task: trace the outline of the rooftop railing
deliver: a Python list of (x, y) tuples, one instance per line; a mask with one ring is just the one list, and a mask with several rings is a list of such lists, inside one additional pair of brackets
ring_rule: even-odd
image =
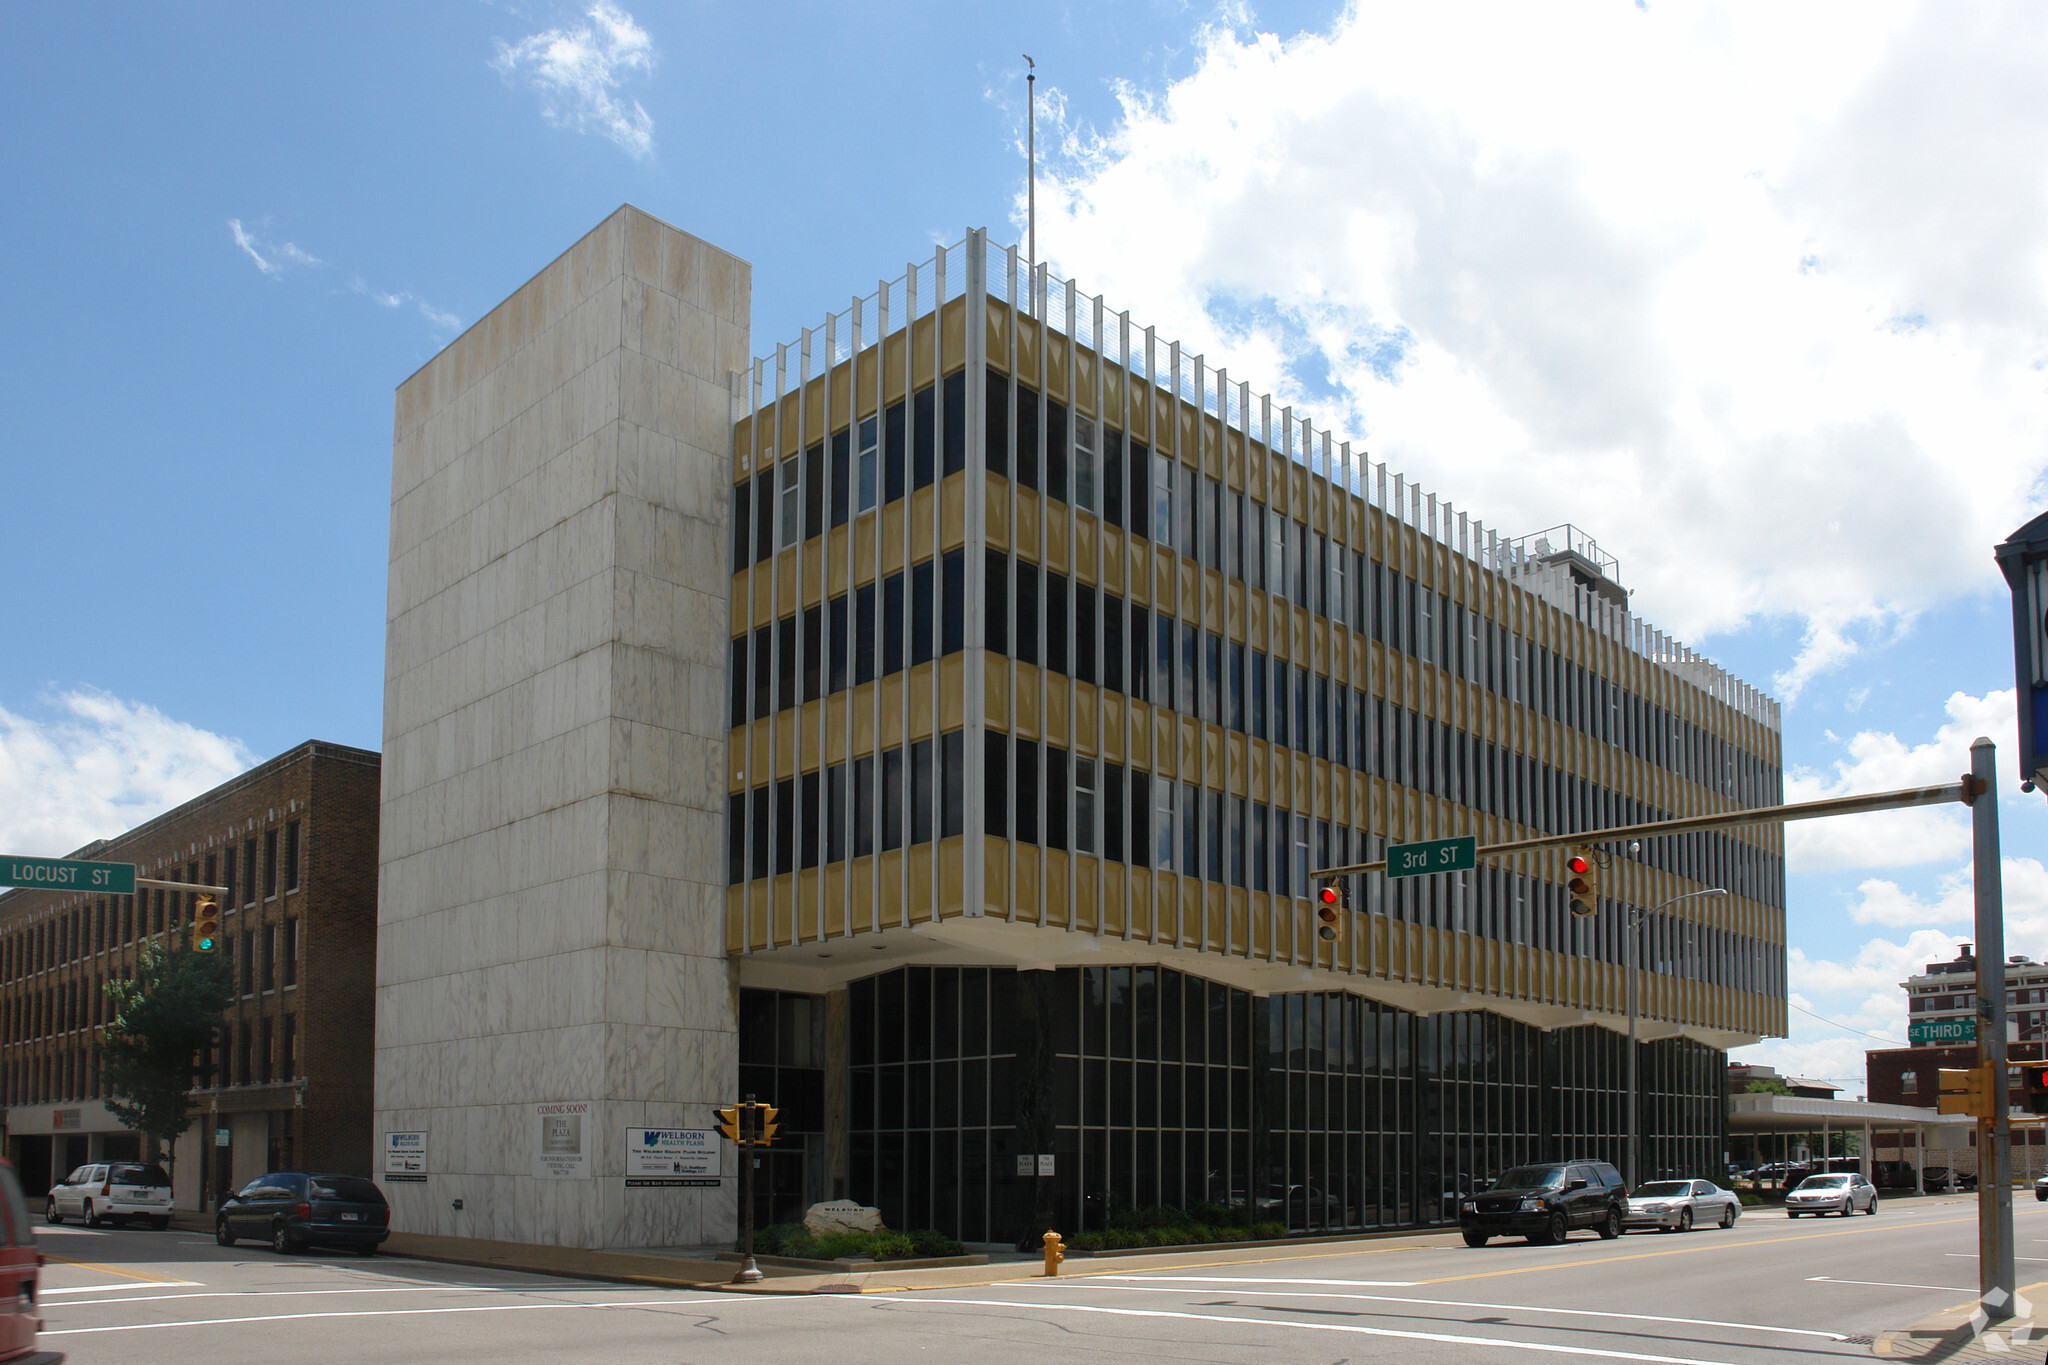
[(1597, 542), (1572, 526), (1508, 538), (1335, 435), (1226, 373), (1118, 312), (1040, 264), (1029, 267), (1016, 246), (1001, 246), (974, 229), (961, 241), (937, 249), (928, 262), (907, 264), (906, 271), (768, 354), (756, 358), (748, 375), (735, 375), (734, 415), (759, 410), (967, 293), (971, 272), (984, 275), (988, 297), (1017, 307), (1105, 360), (1218, 418), (1222, 423), (1364, 499), (1369, 505), (1489, 571), (1514, 580), (1600, 633), (1679, 676), (1735, 710), (1776, 730), (1782, 723), (1779, 703), (1605, 596), (1576, 581), (1555, 555), (1566, 549), (1578, 553), (1615, 580), (1619, 561), (1601, 552)]

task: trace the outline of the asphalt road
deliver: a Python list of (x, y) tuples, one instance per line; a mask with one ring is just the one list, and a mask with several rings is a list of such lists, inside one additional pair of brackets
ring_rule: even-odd
[[(405, 1260), (312, 1252), (282, 1257), (250, 1244), (227, 1250), (194, 1233), (44, 1228), (46, 1346), (80, 1365), (102, 1362), (269, 1362), (416, 1361), (680, 1362), (1019, 1361), (1511, 1362), (1514, 1351), (1563, 1358), (1754, 1365), (1870, 1358), (1869, 1338), (1972, 1298), (1976, 1288), (1974, 1199), (1888, 1202), (1876, 1217), (1787, 1220), (1781, 1213), (1752, 1211), (1730, 1230), (1632, 1234), (1608, 1243), (1587, 1232), (1549, 1249), (1508, 1242), (1476, 1250), (1441, 1235), (1378, 1242), (1348, 1254), (1304, 1256), (1274, 1248), (1187, 1269), (1140, 1269), (1114, 1260), (1070, 1261), (1064, 1278), (867, 1295), (755, 1296), (614, 1286)], [(2048, 1280), (2048, 1206), (2022, 1197), (2015, 1218), (2021, 1284)]]

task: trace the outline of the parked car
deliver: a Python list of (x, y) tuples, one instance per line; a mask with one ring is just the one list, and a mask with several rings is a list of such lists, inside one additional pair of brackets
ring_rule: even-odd
[(2034, 1181), (2034, 1193), (2038, 1201), (2048, 1201), (2048, 1174)]
[(39, 1307), (41, 1269), (44, 1258), (37, 1250), (30, 1211), (12, 1164), (0, 1158), (0, 1365), (62, 1365), (62, 1354), (36, 1350), (36, 1337), (42, 1325)]
[(389, 1209), (380, 1189), (370, 1179), (338, 1173), (276, 1172), (261, 1175), (222, 1202), (215, 1219), (216, 1242), (230, 1247), (243, 1237), (268, 1240), (273, 1250), (283, 1255), (316, 1244), (352, 1247), (359, 1255), (372, 1256), (389, 1234)]
[(1878, 1194), (1875, 1186), (1861, 1174), (1830, 1173), (1810, 1176), (1788, 1194), (1785, 1207), (1788, 1217), (1794, 1218), (1807, 1214), (1819, 1216), (1834, 1212), (1844, 1216), (1859, 1210), (1872, 1216), (1877, 1212)]
[(1724, 1228), (1732, 1227), (1741, 1212), (1740, 1199), (1730, 1191), (1704, 1180), (1667, 1180), (1647, 1183), (1630, 1192), (1624, 1217), (1624, 1230), (1654, 1227), (1666, 1232), (1687, 1232), (1697, 1225), (1714, 1225)]
[(1494, 1236), (1519, 1235), (1536, 1244), (1563, 1242), (1573, 1228), (1594, 1228), (1604, 1240), (1621, 1235), (1628, 1193), (1617, 1169), (1603, 1161), (1575, 1161), (1522, 1166), (1507, 1171), (1484, 1192), (1460, 1202), (1459, 1221), (1467, 1246), (1482, 1247)]
[(110, 1221), (121, 1227), (140, 1219), (161, 1230), (170, 1226), (173, 1201), (171, 1178), (157, 1165), (118, 1162), (81, 1165), (47, 1193), (46, 1218), (50, 1224), (60, 1224), (68, 1217), (76, 1217), (92, 1228)]

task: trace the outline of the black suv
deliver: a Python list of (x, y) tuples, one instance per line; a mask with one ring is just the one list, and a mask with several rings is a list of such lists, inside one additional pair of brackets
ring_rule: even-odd
[(1539, 1245), (1564, 1241), (1572, 1228), (1594, 1228), (1604, 1240), (1620, 1236), (1627, 1192), (1619, 1172), (1611, 1164), (1596, 1160), (1570, 1160), (1516, 1167), (1501, 1175), (1488, 1190), (1460, 1200), (1460, 1224), (1467, 1246), (1482, 1247), (1494, 1236), (1520, 1235)]

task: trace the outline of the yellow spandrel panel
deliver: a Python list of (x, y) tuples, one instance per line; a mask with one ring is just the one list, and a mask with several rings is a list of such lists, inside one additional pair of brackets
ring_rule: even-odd
[(1119, 693), (1104, 693), (1102, 699), (1101, 722), (1099, 734), (1101, 754), (1105, 762), (1119, 764), (1124, 762), (1125, 703)]
[(966, 353), (965, 338), (965, 322), (967, 314), (967, 300), (963, 297), (945, 304), (939, 312), (942, 327), (941, 344), (944, 367), (949, 370), (958, 368)]
[(1045, 674), (1042, 678), (1044, 693), (1044, 742), (1057, 747), (1072, 748), (1072, 741), (1069, 710), (1069, 683), (1059, 674)]
[(1229, 623), (1228, 640), (1242, 645), (1248, 641), (1246, 590), (1241, 581), (1227, 580), (1224, 591), (1225, 605)]
[(1064, 574), (1070, 572), (1072, 567), (1069, 539), (1068, 517), (1057, 502), (1047, 502), (1044, 513), (1044, 546), (1043, 563), (1050, 571)]
[(884, 357), (884, 397), (891, 401), (903, 398), (907, 392), (906, 336), (899, 332), (885, 338), (882, 348)]
[(1098, 581), (1097, 524), (1094, 516), (1084, 511), (1076, 510), (1075, 515), (1073, 554), (1073, 572), (1078, 582), (1092, 584)]
[(933, 682), (936, 671), (936, 664), (928, 663), (916, 666), (907, 675), (910, 695), (909, 706), (908, 739), (914, 740), (928, 737), (934, 732), (933, 713)]
[(911, 923), (927, 922), (934, 918), (933, 881), (933, 849), (931, 844), (917, 844), (907, 850), (906, 865)]
[(1229, 795), (1241, 799), (1249, 797), (1250, 787), (1247, 774), (1247, 752), (1248, 738), (1234, 731), (1225, 732), (1224, 742), (1229, 776)]
[(1269, 648), (1266, 626), (1267, 608), (1265, 594), (1256, 592), (1244, 593), (1243, 589), (1234, 585), (1233, 589), (1243, 600), (1242, 620), (1245, 624), (1245, 636), (1251, 650), (1264, 652)]
[(1272, 764), (1268, 747), (1265, 741), (1252, 739), (1244, 741), (1248, 749), (1247, 760), (1240, 771), (1249, 784), (1248, 798), (1254, 802), (1269, 803), (1273, 800), (1271, 776)]
[(984, 713), (987, 727), (996, 730), (1008, 730), (1010, 726), (1010, 665), (998, 655), (988, 655), (984, 675)]
[(1205, 775), (1205, 785), (1214, 788), (1220, 788), (1222, 784), (1226, 732), (1217, 726), (1205, 722), (1200, 724), (1200, 733), (1203, 750), (1203, 771)]
[(1249, 893), (1249, 905), (1247, 928), (1251, 956), (1258, 959), (1270, 960), (1273, 953), (1273, 921), (1271, 901), (1267, 893), (1253, 891)]
[(938, 494), (935, 488), (928, 486), (913, 491), (909, 500), (909, 521), (912, 545), (910, 559), (914, 564), (930, 557), (934, 552), (934, 505)]
[(1044, 392), (1048, 399), (1071, 405), (1072, 399), (1069, 391), (1068, 368), (1075, 349), (1069, 339), (1059, 332), (1049, 330), (1045, 338), (1046, 355)]
[(1015, 849), (1015, 889), (1013, 918), (1018, 921), (1036, 924), (1040, 921), (1041, 905), (1041, 851), (1036, 845), (1016, 844)]
[(1194, 616), (1201, 601), (1201, 571), (1195, 561), (1175, 556), (1178, 593), (1177, 602), (1181, 604), (1183, 616)]
[(939, 845), (938, 908), (941, 919), (961, 917), (965, 912), (964, 875), (964, 839), (957, 836), (941, 841)]
[(914, 389), (920, 389), (933, 383), (935, 377), (933, 336), (936, 323), (934, 318), (928, 315), (913, 322), (910, 329), (912, 365), (912, 384)]
[(960, 654), (946, 656), (940, 663), (939, 701), (940, 715), (939, 727), (942, 732), (961, 728), (964, 724), (965, 655)]
[(984, 836), (983, 864), (984, 868), (984, 915), (1007, 918), (1010, 912), (1009, 860), (1011, 846), (1008, 840), (992, 835)]
[(879, 922), (883, 929), (903, 927), (903, 888), (904, 864), (901, 849), (878, 855), (880, 870)]
[(748, 782), (751, 786), (757, 777), (771, 772), (769, 757), (770, 749), (770, 722), (763, 721), (753, 724), (749, 747), (751, 752), (747, 770)]
[(1152, 739), (1156, 770), (1160, 775), (1177, 778), (1180, 774), (1176, 763), (1181, 752), (1177, 740), (1178, 723), (1175, 714), (1155, 707), (1153, 713)]
[(965, 474), (957, 473), (945, 478), (940, 484), (942, 548), (948, 551), (963, 547), (965, 541), (965, 513), (964, 509), (966, 480)]
[(1020, 318), (1016, 330), (1016, 356), (1013, 371), (1019, 382), (1042, 388), (1041, 371), (1041, 343), (1038, 324), (1034, 320)]
[(823, 887), (824, 903), (823, 915), (824, 931), (827, 938), (843, 937), (850, 933), (847, 914), (848, 877), (845, 864), (836, 864), (824, 869)]
[(1159, 547), (1155, 544), (1151, 554), (1155, 603), (1161, 611), (1178, 611), (1179, 556), (1172, 550)]
[(1074, 925), (1077, 931), (1096, 932), (1100, 926), (1099, 864), (1095, 858), (1084, 855), (1076, 855), (1074, 861), (1076, 874), (1074, 889)]
[(1204, 569), (1199, 571), (1202, 581), (1202, 596), (1204, 628), (1211, 633), (1222, 634), (1224, 630), (1224, 604), (1226, 596), (1226, 581), (1220, 573), (1214, 570)]
[(814, 942), (819, 936), (819, 897), (820, 877), (816, 869), (799, 873), (796, 885), (796, 942)]
[(1038, 669), (1030, 664), (1015, 664), (1015, 688), (1016, 702), (1011, 727), (1015, 733), (1034, 739), (1039, 737), (1039, 696), (1041, 677)]
[(1102, 934), (1122, 936), (1125, 931), (1127, 919), (1126, 875), (1121, 865), (1109, 864), (1102, 886)]
[(992, 549), (1007, 550), (1011, 548), (1009, 509), (1010, 504), (1009, 481), (1001, 475), (989, 474), (986, 481), (984, 517), (987, 543)]
[(1069, 892), (1070, 859), (1068, 854), (1060, 850), (1048, 849), (1043, 852), (1043, 884), (1045, 913), (1044, 922), (1049, 926), (1064, 928), (1069, 924), (1072, 908)]
[(1122, 596), (1125, 590), (1126, 576), (1126, 541), (1122, 531), (1115, 527), (1104, 527), (1102, 533), (1102, 556), (1101, 565), (1103, 591)]
[(1074, 701), (1072, 719), (1072, 746), (1075, 753), (1081, 755), (1094, 755), (1099, 751), (1099, 727), (1100, 695), (1094, 685), (1077, 682), (1074, 686)]
[(1152, 738), (1152, 709), (1149, 704), (1137, 701), (1127, 701), (1130, 722), (1127, 729), (1131, 752), (1126, 761), (1132, 766), (1143, 768), (1151, 766), (1153, 749)]
[(880, 747), (884, 749), (899, 747), (905, 741), (903, 705), (904, 677), (899, 673), (881, 679), (878, 684), (880, 691)]
[(1151, 554), (1144, 542), (1133, 539), (1126, 542), (1125, 571), (1125, 594), (1128, 600), (1134, 604), (1148, 606), (1152, 604)]
[(1129, 935), (1132, 939), (1150, 938), (1154, 921), (1152, 907), (1153, 875), (1148, 869), (1132, 868), (1130, 874), (1127, 904)]
[(1041, 558), (1040, 522), (1042, 509), (1038, 494), (1029, 489), (1019, 488), (1016, 495), (1016, 522), (1015, 547), (1018, 554), (1025, 559), (1037, 560)]

